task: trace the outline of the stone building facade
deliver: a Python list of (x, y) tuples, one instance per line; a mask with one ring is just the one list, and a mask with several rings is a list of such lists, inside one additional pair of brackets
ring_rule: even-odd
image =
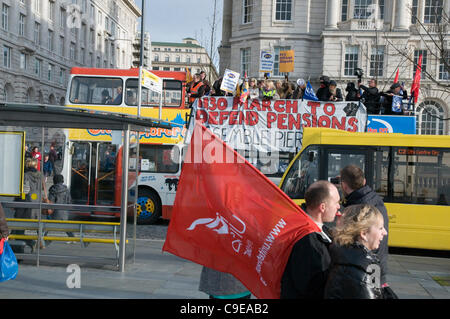
[[(420, 97), (416, 105), (417, 131), (424, 134), (450, 134), (450, 124), (448, 120), (450, 116), (450, 90), (444, 87), (448, 85), (448, 63), (443, 63), (433, 42), (441, 33), (445, 39), (449, 37), (448, 28), (448, 17), (450, 13), (449, 0), (260, 0), (224, 0), (222, 38), (219, 49), (220, 59), (220, 75), (227, 68), (259, 78), (263, 76), (259, 71), (259, 60), (260, 50), (270, 50), (275, 53), (275, 67), (271, 77), (275, 79), (283, 79), (284, 75), (279, 72), (279, 52), (288, 49), (295, 50), (295, 70), (288, 76), (292, 80), (299, 78), (309, 79), (316, 89), (320, 75), (326, 75), (335, 80), (344, 94), (347, 82), (358, 82), (353, 69), (361, 68), (364, 74), (362, 80), (366, 86), (369, 78), (377, 78), (379, 90), (387, 91), (392, 83), (398, 67), (400, 82), (404, 82), (408, 92), (411, 86), (418, 58), (421, 53), (427, 74), (422, 74)], [(444, 49), (447, 50), (449, 40), (444, 40)]]
[(191, 69), (192, 74), (204, 71), (210, 76), (209, 81), (212, 82), (216, 80), (218, 76), (216, 68), (211, 62), (210, 57), (205, 48), (200, 45), (198, 41), (192, 38), (184, 38), (181, 43), (163, 42), (151, 42), (152, 50), (152, 62), (153, 70), (178, 71), (183, 71), (187, 68)]
[(1, 14), (0, 37), (0, 47), (2, 51), (2, 60), (0, 64), (0, 101), (19, 103), (64, 104), (65, 95), (71, 68), (75, 66), (91, 67), (128, 68), (132, 66), (132, 43), (136, 36), (137, 19), (141, 14), (140, 10), (132, 0), (1, 0), (0, 5)]

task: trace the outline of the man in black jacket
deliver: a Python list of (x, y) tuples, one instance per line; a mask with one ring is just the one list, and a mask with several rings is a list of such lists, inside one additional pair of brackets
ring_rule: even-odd
[(316, 95), (320, 102), (321, 101), (329, 101), (330, 99), (331, 94), (329, 89), (330, 79), (328, 76), (321, 76), (320, 79), (320, 88), (317, 90)]
[[(357, 165), (348, 165), (341, 170), (340, 175), (341, 186), (343, 194), (345, 198), (343, 205), (345, 207), (357, 204), (369, 204), (375, 206), (382, 213), (384, 221), (384, 227), (388, 233), (388, 227), (389, 221), (386, 208), (381, 197), (368, 186), (363, 172)], [(382, 286), (387, 284), (386, 276), (387, 272), (388, 250), (388, 235), (385, 235), (376, 253), (381, 263), (381, 277), (380, 282)]]
[(335, 186), (327, 181), (316, 181), (305, 192), (306, 212), (322, 231), (319, 233), (314, 232), (303, 237), (295, 243), (292, 250), (281, 281), (281, 298), (286, 299), (323, 299), (324, 291), (331, 259), (328, 250), (328, 248), (332, 241), (323, 222), (333, 222), (340, 205), (339, 203), (340, 199), (339, 192)]
[(368, 115), (369, 114), (380, 114), (381, 105), (380, 100), (380, 95), (377, 87), (377, 82), (374, 78), (369, 81), (369, 87), (360, 84), (359, 87), (360, 88), (364, 91), (361, 97), (364, 101), (365, 102), (363, 102), (366, 107)]

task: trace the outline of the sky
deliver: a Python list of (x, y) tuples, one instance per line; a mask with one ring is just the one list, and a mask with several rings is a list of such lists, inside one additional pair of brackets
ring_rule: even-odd
[[(145, 31), (150, 32), (151, 41), (156, 42), (182, 42), (182, 39), (188, 37), (196, 38), (204, 47), (208, 46), (207, 51), (209, 51), (211, 32), (211, 26), (214, 8), (214, 0), (145, 0), (145, 10), (144, 14), (145, 24)], [(220, 43), (222, 34), (222, 12), (223, 0), (216, 0), (217, 6), (216, 10), (217, 28), (215, 50)], [(135, 2), (140, 8), (142, 0), (135, 0)]]

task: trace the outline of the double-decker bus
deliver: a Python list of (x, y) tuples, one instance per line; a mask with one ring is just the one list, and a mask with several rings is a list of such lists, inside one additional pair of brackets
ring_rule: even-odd
[(450, 250), (450, 136), (422, 135), (409, 135), (394, 133), (359, 133), (321, 128), (304, 128), (303, 143), (302, 148), (288, 167), (280, 183), (281, 189), (298, 204), (303, 202), (306, 188), (316, 180), (327, 180), (337, 183), (341, 169), (350, 164), (358, 165), (365, 173), (366, 183), (384, 199), (389, 218), (389, 246), (396, 247), (441, 250)]
[[(186, 106), (186, 72), (152, 71), (153, 74), (162, 79), (162, 111), (160, 115), (160, 94), (142, 86), (140, 115), (144, 117), (159, 118), (172, 124), (173, 129), (152, 129), (148, 132), (139, 134), (140, 144), (140, 173), (138, 179), (138, 223), (153, 223), (160, 217), (169, 218), (174, 199), (182, 163), (172, 160), (180, 156), (185, 133), (186, 116), (191, 111)], [(68, 129), (66, 133), (66, 145), (62, 171), (71, 193), (73, 203), (95, 205), (119, 205), (122, 155), (120, 137), (114, 138), (115, 132), (108, 130), (94, 130)], [(137, 105), (139, 69), (103, 69), (74, 67), (71, 71), (65, 106), (92, 110), (137, 115)], [(105, 215), (106, 213), (96, 212), (95, 215)], [(134, 195), (130, 189), (130, 195)]]

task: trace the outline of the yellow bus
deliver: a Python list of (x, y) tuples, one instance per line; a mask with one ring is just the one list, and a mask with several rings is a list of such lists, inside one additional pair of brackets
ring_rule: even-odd
[(322, 128), (304, 128), (302, 148), (287, 168), (280, 183), (280, 188), (298, 204), (302, 203), (306, 188), (313, 182), (319, 180), (327, 180), (338, 184), (338, 177), (342, 168), (350, 164), (358, 165), (365, 173), (367, 184), (383, 198), (388, 212), (389, 220), (389, 247), (398, 247), (437, 250), (450, 250), (450, 136), (389, 134), (383, 133), (358, 133)]

